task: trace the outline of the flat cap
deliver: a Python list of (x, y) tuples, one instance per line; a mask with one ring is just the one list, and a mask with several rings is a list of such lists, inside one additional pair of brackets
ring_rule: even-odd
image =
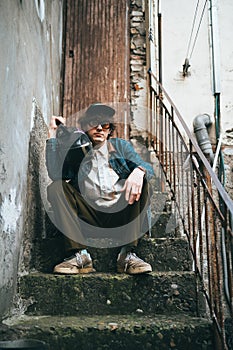
[(79, 118), (79, 122), (81, 123), (86, 121), (95, 119), (97, 117), (109, 120), (110, 119), (114, 116), (115, 112), (115, 110), (111, 107), (107, 105), (99, 103), (94, 103), (89, 106), (84, 114)]

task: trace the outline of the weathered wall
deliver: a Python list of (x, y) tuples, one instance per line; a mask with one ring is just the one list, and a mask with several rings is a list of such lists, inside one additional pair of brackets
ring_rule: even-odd
[[(214, 114), (214, 102), (212, 86), (211, 50), (210, 41), (209, 2), (207, 3), (197, 36), (196, 42), (193, 49), (194, 40), (198, 27), (205, 0), (200, 1), (200, 5), (198, 9), (197, 16), (194, 26), (190, 48), (188, 51), (189, 41), (197, 3), (180, 0), (178, 11), (177, 5), (171, 0), (166, 0), (161, 3), (162, 22), (163, 32), (163, 75), (165, 87), (180, 111), (186, 122), (192, 130), (193, 119), (197, 114), (204, 113)], [(231, 89), (233, 77), (232, 65), (233, 45), (230, 38), (233, 28), (233, 23), (231, 14), (233, 10), (233, 4), (231, 0), (220, 1), (213, 1), (217, 6), (217, 22), (216, 31), (219, 37), (219, 49), (217, 53), (220, 57), (220, 80), (222, 127), (224, 131), (232, 127), (232, 96)], [(189, 75), (184, 78), (182, 72), (183, 66), (186, 56), (191, 56), (190, 61)]]
[[(162, 16), (162, 66), (163, 86), (180, 112), (189, 128), (193, 132), (193, 119), (200, 114), (207, 113), (214, 118), (215, 103), (213, 94), (212, 83), (211, 48), (210, 43), (209, 0), (207, 3), (196, 39), (195, 45), (194, 40), (198, 29), (205, 0), (200, 1), (194, 26), (192, 38), (189, 47), (189, 43), (196, 7), (196, 3), (183, 0), (179, 1), (179, 7), (173, 0), (165, 0), (160, 2), (159, 10)], [(146, 128), (147, 84), (147, 73), (149, 59), (148, 43), (149, 28), (148, 19), (150, 15), (154, 23), (153, 34), (155, 57), (151, 67), (155, 75), (157, 75), (157, 66), (158, 54), (156, 46), (158, 41), (157, 10), (156, 0), (131, 0), (131, 93), (132, 127), (131, 136), (143, 135)], [(230, 39), (233, 28), (233, 23), (231, 14), (233, 10), (233, 2), (229, 0), (221, 1), (215, 0), (217, 11), (217, 31), (219, 38), (219, 49), (217, 53), (220, 57), (220, 87), (222, 142), (226, 173), (226, 188), (233, 199), (233, 140), (232, 106), (233, 102), (231, 88), (233, 80), (232, 58), (233, 54), (233, 45)], [(187, 55), (190, 59), (190, 67), (187, 76), (183, 77), (183, 65)], [(213, 123), (210, 133), (211, 142), (215, 143), (215, 128)], [(153, 15), (148, 11), (149, 3), (153, 11)]]
[[(25, 221), (30, 224), (30, 210), (26, 211), (26, 204), (30, 190), (27, 186), (27, 180), (32, 170), (28, 173), (29, 144), (31, 131), (35, 133), (41, 132), (40, 139), (46, 136), (46, 124), (50, 115), (58, 112), (59, 92), (62, 40), (62, 0), (47, 1), (39, 0), (2, 0), (0, 4), (0, 40), (1, 44), (0, 59), (1, 92), (0, 97), (0, 128), (1, 132), (0, 149), (0, 180), (1, 184), (0, 205), (0, 319), (10, 307), (14, 293), (19, 263), (20, 252), (25, 226)], [(38, 117), (38, 108), (40, 109), (43, 122), (34, 124)], [(44, 122), (44, 129), (40, 127)]]
[(148, 68), (146, 62), (146, 34), (145, 11), (145, 4), (143, 0), (131, 0), (130, 5), (130, 74), (131, 92), (130, 96), (131, 100), (131, 111), (132, 115), (131, 132), (131, 137), (138, 136), (139, 134), (146, 138), (146, 131), (147, 101), (147, 70)]
[[(214, 109), (215, 111), (212, 83), (212, 76), (213, 72), (211, 64), (210, 30), (209, 13), (210, 2), (208, 0), (200, 27), (190, 61), (189, 75), (184, 78), (182, 72), (184, 61), (188, 51), (188, 56), (190, 57), (205, 1), (205, 0), (200, 1), (189, 52), (188, 46), (197, 3), (184, 0), (179, 0), (179, 6), (172, 0), (161, 1), (161, 5), (163, 36), (163, 84), (190, 129), (193, 130), (193, 118), (199, 114), (207, 113), (214, 117)], [(216, 5), (217, 11), (217, 25), (216, 30), (219, 37), (219, 48), (216, 53), (219, 55), (220, 67), (219, 74), (220, 80), (221, 122), (223, 141), (223, 153), (225, 161), (226, 171), (226, 188), (233, 198), (232, 166), (233, 162), (233, 134), (232, 111), (233, 102), (232, 93), (233, 71), (233, 43), (231, 39), (233, 28), (232, 14), (233, 12), (233, 2), (230, 0), (216, 0), (211, 2)], [(212, 137), (215, 133), (214, 126), (211, 131)]]

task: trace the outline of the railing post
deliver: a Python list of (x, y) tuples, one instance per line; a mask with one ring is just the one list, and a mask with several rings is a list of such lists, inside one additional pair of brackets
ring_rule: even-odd
[[(150, 72), (153, 79), (153, 86), (151, 86), (152, 105), (155, 104), (156, 116), (155, 127), (156, 131), (155, 144), (155, 151), (163, 171), (176, 203), (175, 205), (183, 231), (187, 236), (194, 259), (195, 270), (202, 287), (208, 307), (208, 311), (212, 317), (215, 337), (215, 350), (230, 350), (229, 344), (232, 340), (232, 330), (227, 329), (231, 327), (232, 313), (232, 292), (233, 281), (232, 272), (233, 220), (233, 203), (221, 184), (219, 180), (183, 119), (168, 95), (154, 74)], [(158, 93), (154, 90), (154, 81), (157, 85)], [(188, 162), (191, 168), (187, 167)], [(185, 188), (185, 180), (187, 191)], [(186, 160), (183, 162), (185, 156)]]
[(212, 198), (207, 198), (207, 206), (206, 210), (208, 211), (208, 220), (209, 232), (206, 233), (210, 235), (210, 245), (206, 248), (210, 250), (209, 251), (210, 274), (209, 279), (209, 283), (211, 284), (210, 293), (212, 294), (210, 299), (211, 301), (211, 313), (214, 320), (214, 332), (215, 346), (217, 350), (223, 349), (227, 349), (225, 342), (224, 325), (223, 314), (222, 307), (223, 307), (221, 298), (222, 278), (220, 271), (221, 268), (219, 260), (220, 240), (220, 235), (221, 233), (218, 226), (219, 226), (214, 215), (214, 211), (213, 204), (211, 200), (212, 199), (214, 200), (213, 196), (212, 183), (211, 178), (209, 174), (204, 167), (203, 173), (209, 193)]

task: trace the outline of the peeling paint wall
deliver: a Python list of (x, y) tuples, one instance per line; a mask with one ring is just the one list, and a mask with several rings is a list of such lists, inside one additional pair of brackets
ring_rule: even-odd
[[(0, 4), (0, 40), (1, 44), (0, 59), (1, 90), (0, 99), (0, 128), (1, 132), (0, 145), (0, 264), (0, 319), (7, 312), (11, 304), (15, 292), (21, 247), (25, 226), (26, 216), (30, 216), (30, 212), (25, 211), (28, 194), (27, 180), (28, 176), (28, 164), (30, 133), (34, 127), (36, 110), (35, 105), (40, 109), (45, 126), (51, 114), (58, 113), (59, 91), (62, 44), (62, 0), (51, 1), (25, 0), (2, 0)], [(42, 133), (46, 134), (46, 126)]]

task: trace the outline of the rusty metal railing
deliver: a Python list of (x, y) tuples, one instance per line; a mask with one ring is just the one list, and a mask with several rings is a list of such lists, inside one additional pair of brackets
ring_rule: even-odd
[[(187, 236), (193, 257), (195, 271), (197, 275), (197, 295), (205, 294), (206, 306), (206, 311), (213, 321), (216, 349), (221, 350), (231, 349), (232, 333), (229, 333), (233, 312), (232, 304), (233, 300), (232, 250), (233, 246), (233, 203), (219, 181), (209, 162), (200, 149), (195, 139), (186, 125), (177, 109), (162, 86), (150, 70), (150, 114), (148, 118), (149, 143), (155, 152), (165, 175), (166, 181), (173, 195), (176, 210), (183, 232)], [(204, 311), (199, 308), (198, 313)]]

